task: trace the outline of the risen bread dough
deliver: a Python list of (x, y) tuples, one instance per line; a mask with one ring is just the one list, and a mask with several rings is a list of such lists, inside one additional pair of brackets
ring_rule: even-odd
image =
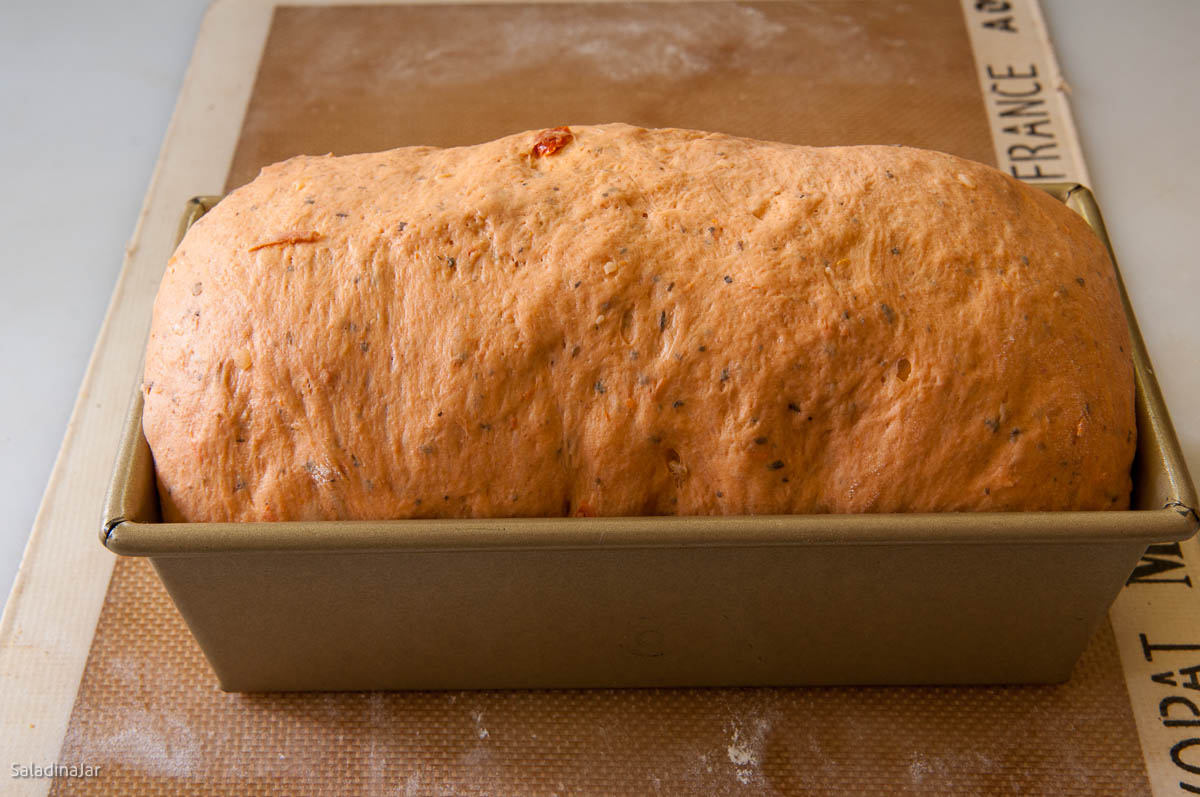
[(166, 516), (191, 521), (433, 517), (1103, 509), (1128, 507), (1134, 438), (1134, 393), (1129, 339), (1109, 258), (1084, 221), (1050, 197), (987, 167), (935, 152), (889, 147), (807, 148), (699, 132), (602, 125), (539, 140), (536, 131), (459, 149), (412, 148), (346, 157), (299, 157), (269, 167), (196, 223), (172, 258), (157, 298), (146, 362), (144, 430), (154, 454)]

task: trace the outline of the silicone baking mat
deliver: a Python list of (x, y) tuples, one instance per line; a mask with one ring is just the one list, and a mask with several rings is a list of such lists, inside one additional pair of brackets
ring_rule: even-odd
[[(1163, 741), (1158, 698), (1186, 694), (1188, 667), (1164, 673), (1163, 657), (1194, 649), (1171, 631), (1138, 626), (1149, 592), (1187, 577), (1181, 548), (1143, 559), (1141, 593), (1120, 601), (1065, 685), (1032, 687), (755, 689), (241, 695), (223, 693), (150, 567), (141, 560), (116, 561), (69, 713), (44, 736), (61, 739), (60, 764), (99, 767), (92, 777), (56, 777), (52, 794), (906, 794), (1145, 794), (1191, 778), (1186, 728)], [(994, 164), (1027, 179), (1085, 179), (1036, 4), (927, 0), (904, 4), (833, 2), (334, 5), (216, 4), (205, 23), (150, 206), (147, 245), (167, 252), (164, 215), (189, 197), (161, 195), (166, 186), (196, 195), (242, 184), (263, 165), (299, 153), (347, 153), (414, 144), (459, 145), (533, 128), (610, 121), (697, 128), (807, 144), (896, 143), (940, 149)], [(151, 295), (166, 256), (146, 266), (136, 252), (132, 265), (151, 277), (119, 286), (114, 305), (138, 321), (119, 333), (121, 370), (132, 386)], [(1186, 705), (1172, 702), (1162, 716), (1184, 716)], [(1174, 688), (1147, 702), (1145, 689)], [(1151, 675), (1130, 670), (1144, 658)]]

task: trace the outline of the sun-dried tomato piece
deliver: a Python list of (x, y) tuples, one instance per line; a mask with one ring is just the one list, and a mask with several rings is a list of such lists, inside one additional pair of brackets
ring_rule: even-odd
[(573, 140), (573, 135), (568, 127), (563, 126), (542, 130), (538, 135), (532, 149), (532, 157), (538, 157), (552, 155), (560, 150)]
[(276, 246), (282, 246), (300, 243), (313, 243), (321, 240), (323, 236), (320, 232), (316, 231), (293, 230), (279, 234), (276, 238), (248, 247), (247, 252), (254, 252), (260, 249)]

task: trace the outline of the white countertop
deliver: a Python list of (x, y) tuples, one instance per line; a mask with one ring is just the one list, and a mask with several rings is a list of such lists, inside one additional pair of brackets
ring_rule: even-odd
[[(8, 593), (63, 435), (179, 90), (205, 6), (204, 0), (124, 0), (102, 3), (0, 4), (0, 106), (7, 110), (0, 132), (4, 185), (0, 240), (5, 241), (0, 313), (0, 443), (0, 597)], [(1200, 216), (1200, 157), (1195, 142), (1200, 131), (1200, 52), (1193, 39), (1200, 26), (1200, 3), (1184, 0), (1132, 3), (1117, 0), (1043, 0), (1043, 8), (1064, 74), (1072, 89), (1071, 102), (1090, 171), (1151, 353), (1193, 473), (1200, 473), (1200, 267), (1193, 241)], [(81, 541), (94, 541), (95, 528), (80, 528)]]

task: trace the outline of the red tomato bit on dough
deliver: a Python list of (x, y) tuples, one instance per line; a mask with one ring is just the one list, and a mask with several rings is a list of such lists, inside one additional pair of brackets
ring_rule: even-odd
[(573, 140), (573, 135), (567, 126), (560, 126), (553, 128), (547, 129), (538, 134), (532, 149), (532, 157), (538, 157), (552, 155), (560, 150)]

